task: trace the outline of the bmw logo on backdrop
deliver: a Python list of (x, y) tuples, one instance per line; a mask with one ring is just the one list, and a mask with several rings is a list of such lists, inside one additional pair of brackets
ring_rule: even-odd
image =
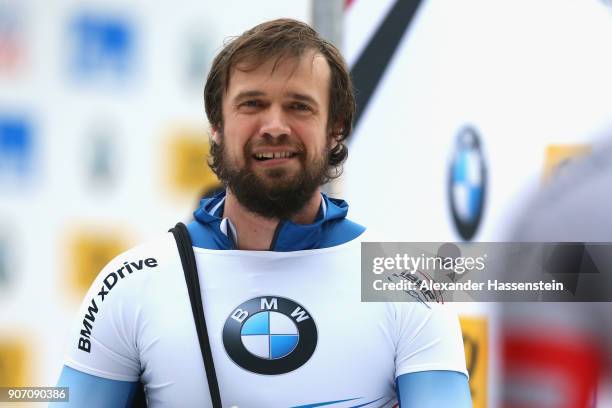
[(468, 241), (472, 239), (476, 232), (480, 223), (486, 195), (486, 167), (479, 135), (474, 128), (467, 126), (459, 131), (456, 140), (449, 173), (448, 191), (451, 211), (456, 228), (459, 234), (463, 239)]
[(273, 375), (288, 373), (300, 367), (308, 361), (314, 352), (317, 344), (317, 331), (315, 323), (309, 312), (302, 306), (290, 299), (280, 297), (266, 296), (251, 299), (237, 306), (230, 314), (226, 320), (223, 330), (223, 344), (228, 355), (238, 366), (255, 373)]

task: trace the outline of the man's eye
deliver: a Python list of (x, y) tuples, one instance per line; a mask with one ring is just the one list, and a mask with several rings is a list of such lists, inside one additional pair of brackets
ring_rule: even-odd
[(301, 111), (307, 111), (311, 110), (309, 106), (303, 103), (297, 102), (296, 102), (291, 105), (291, 107), (294, 109)]
[(259, 101), (255, 100), (249, 100), (244, 102), (239, 106), (248, 107), (256, 107), (260, 106), (260, 105)]

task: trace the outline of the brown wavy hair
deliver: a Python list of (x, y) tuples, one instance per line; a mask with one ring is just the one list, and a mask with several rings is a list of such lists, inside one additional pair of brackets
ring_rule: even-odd
[[(204, 89), (205, 110), (211, 126), (222, 130), (223, 126), (222, 106), (223, 98), (229, 86), (231, 72), (237, 64), (247, 62), (249, 68), (254, 69), (268, 59), (276, 58), (274, 67), (284, 58), (298, 58), (312, 50), (322, 55), (326, 60), (331, 70), (328, 124), (328, 134), (337, 140), (337, 145), (330, 150), (328, 159), (327, 180), (338, 177), (341, 173), (340, 165), (347, 159), (348, 151), (345, 142), (352, 130), (353, 117), (355, 112), (355, 101), (352, 83), (347, 65), (339, 51), (334, 45), (319, 36), (315, 30), (305, 23), (290, 19), (277, 19), (260, 24), (229, 41), (214, 59)], [(220, 156), (220, 146), (211, 141), (209, 166), (219, 176), (218, 171)]]

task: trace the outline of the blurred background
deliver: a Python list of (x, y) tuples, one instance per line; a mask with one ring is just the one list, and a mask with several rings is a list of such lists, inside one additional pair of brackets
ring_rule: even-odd
[[(235, 0), (130, 1), (0, 0), (0, 386), (49, 386), (55, 384), (61, 368), (67, 335), (85, 291), (102, 267), (117, 254), (191, 216), (200, 198), (220, 185), (206, 165), (209, 132), (201, 96), (209, 65), (226, 40), (263, 21), (286, 16), (310, 23), (343, 51), (353, 75), (359, 105), (344, 176), (326, 190), (349, 201), (349, 217), (382, 233), (388, 241), (502, 241), (508, 239), (527, 201), (577, 160), (597, 153), (606, 135), (612, 135), (612, 4), (603, 0), (316, 0), (247, 2)], [(493, 304), (451, 304), (460, 312), (474, 407), (501, 407), (499, 310)], [(612, 407), (612, 386), (602, 379), (594, 406)]]

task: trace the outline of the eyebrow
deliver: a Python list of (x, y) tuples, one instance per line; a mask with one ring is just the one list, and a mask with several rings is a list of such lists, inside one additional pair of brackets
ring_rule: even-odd
[(315, 99), (311, 97), (308, 95), (297, 93), (289, 93), (288, 96), (297, 100), (307, 102), (314, 106), (318, 107), (318, 104)]
[(249, 91), (243, 91), (239, 93), (233, 98), (231, 99), (235, 102), (237, 102), (244, 99), (255, 97), (260, 97), (265, 95), (264, 92), (255, 90), (251, 90)]

